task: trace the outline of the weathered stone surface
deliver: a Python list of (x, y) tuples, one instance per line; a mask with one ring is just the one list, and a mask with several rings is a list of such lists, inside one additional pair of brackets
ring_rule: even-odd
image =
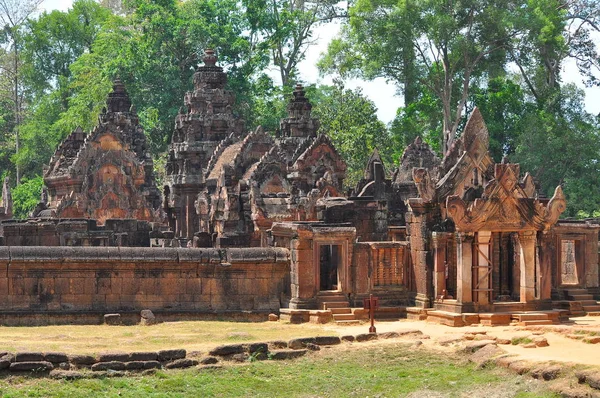
[(286, 341), (282, 341), (278, 340), (276, 341), (272, 341), (268, 343), (269, 347), (273, 349), (281, 349), (288, 348), (288, 344)]
[(122, 324), (121, 315), (119, 314), (105, 314), (104, 317), (104, 322), (106, 325), (117, 326)]
[(120, 361), (111, 361), (109, 362), (98, 362), (91, 366), (91, 370), (94, 371), (101, 371), (114, 370), (118, 371), (125, 370), (125, 363)]
[(54, 364), (58, 363), (67, 362), (69, 361), (67, 354), (63, 353), (51, 352), (49, 352), (44, 354), (44, 360), (50, 362)]
[(149, 360), (151, 361), (142, 361), (143, 363), (143, 369), (147, 370), (152, 369), (160, 369), (161, 367), (161, 363), (157, 361)]
[(275, 314), (271, 313), (270, 315), (269, 313), (268, 320), (274, 322), (275, 322), (279, 320), (279, 316)]
[(376, 340), (378, 337), (376, 333), (368, 333), (364, 334), (359, 334), (355, 336), (355, 341), (359, 342), (363, 342), (372, 340)]
[(44, 354), (40, 352), (17, 352), (15, 355), (15, 362), (37, 362), (44, 361)]
[(592, 344), (596, 344), (600, 343), (600, 336), (590, 336), (592, 337), (587, 337), (583, 338), (583, 340), (585, 343)]
[(553, 365), (551, 366), (544, 366), (536, 368), (530, 371), (533, 378), (546, 380), (547, 381), (555, 379), (558, 377), (562, 369), (559, 365)]
[(164, 366), (167, 369), (188, 368), (191, 367), (198, 365), (199, 361), (192, 359), (180, 358), (182, 359), (177, 359), (166, 363)]
[(231, 344), (229, 345), (224, 345), (218, 346), (212, 349), (208, 354), (215, 356), (224, 356), (242, 353), (246, 351), (246, 346), (243, 344)]
[(341, 341), (348, 342), (353, 342), (355, 341), (355, 337), (352, 335), (341, 336)]
[(102, 353), (98, 354), (97, 358), (97, 362), (112, 362), (114, 361), (125, 362), (130, 360), (130, 356), (128, 353), (120, 352), (104, 352), (106, 353)]
[(70, 362), (75, 365), (92, 365), (97, 362), (96, 358), (94, 356), (88, 355), (68, 355), (69, 362)]
[(145, 326), (153, 325), (157, 323), (157, 320), (155, 316), (152, 311), (147, 309), (148, 310), (142, 310), (140, 313), (141, 318), (140, 323), (142, 325), (147, 325)]
[(337, 336), (319, 336), (315, 337), (315, 344), (320, 345), (336, 345), (341, 343), (341, 339)]
[(71, 364), (68, 362), (61, 362), (58, 364), (58, 368), (62, 370), (70, 370), (71, 368)]
[(396, 338), (400, 337), (400, 334), (397, 332), (385, 332), (383, 333), (378, 333), (378, 338), (381, 339), (387, 339)]
[(469, 356), (469, 360), (475, 363), (479, 367), (483, 367), (490, 363), (492, 359), (497, 356), (502, 354), (504, 351), (493, 344), (489, 344), (474, 352), (474, 353)]
[(303, 356), (307, 353), (307, 349), (297, 349), (293, 350), (284, 350), (272, 352), (270, 357), (274, 360), (285, 360), (297, 358)]
[(239, 353), (230, 355), (226, 357), (228, 359), (235, 362), (246, 362), (250, 357), (250, 355), (248, 353), (244, 352), (243, 353)]
[(174, 349), (170, 350), (164, 350), (158, 351), (158, 360), (162, 362), (165, 361), (175, 360), (178, 359), (182, 359), (186, 357), (186, 350), (184, 349)]
[(134, 352), (129, 354), (129, 358), (128, 356), (129, 361), (156, 361), (158, 358), (158, 353), (156, 352)]
[(212, 356), (208, 356), (201, 359), (200, 359), (199, 363), (205, 365), (214, 364), (218, 363), (218, 359), (217, 358)]
[(266, 343), (249, 343), (251, 344), (246, 344), (244, 348), (251, 354), (258, 353), (264, 353), (268, 352), (268, 344)]
[(520, 345), (524, 348), (536, 348), (538, 347), (535, 342), (530, 342), (532, 343), (526, 343)]
[(596, 372), (597, 373), (591, 373), (587, 374), (585, 378), (585, 382), (592, 388), (598, 390), (600, 390), (600, 373)]
[(505, 345), (509, 345), (511, 344), (511, 340), (502, 338), (495, 339), (497, 344)]
[(9, 368), (11, 361), (7, 360), (0, 359), (0, 370)]
[(52, 370), (54, 367), (51, 362), (43, 361), (24, 361), (20, 362), (14, 362), (10, 364), (9, 371), (24, 371), (43, 372)]
[(49, 374), (49, 376), (56, 379), (73, 380), (81, 379), (85, 377), (86, 376), (82, 373), (77, 371), (67, 370), (57, 369), (53, 369)]
[(466, 352), (474, 352), (488, 345), (493, 345), (494, 347), (497, 343), (493, 340), (474, 340), (469, 342), (465, 345), (465, 346), (463, 350)]
[(313, 337), (308, 337), (306, 338), (298, 338), (288, 341), (288, 347), (291, 349), (300, 349), (305, 348), (307, 344), (316, 344), (316, 339)]
[(306, 349), (312, 351), (318, 351), (322, 348), (319, 345), (311, 343), (307, 343), (305, 346)]
[(443, 346), (448, 346), (454, 344), (459, 343), (463, 341), (463, 336), (459, 335), (452, 335), (448, 336), (444, 336), (437, 339), (438, 344), (439, 344)]
[(533, 344), (534, 342), (537, 347), (547, 347), (550, 345), (545, 337), (535, 337), (533, 340)]
[(422, 336), (423, 334), (424, 333), (420, 330), (416, 329), (399, 329), (395, 331), (402, 337), (408, 336), (406, 337), (413, 336)]
[(143, 361), (130, 361), (124, 363), (124, 369), (129, 371), (130, 370), (141, 370), (143, 369), (144, 363)]
[(523, 361), (517, 360), (518, 361), (511, 362), (508, 366), (509, 369), (515, 372), (520, 375), (522, 375), (529, 372), (530, 371), (532, 366), (528, 363)]

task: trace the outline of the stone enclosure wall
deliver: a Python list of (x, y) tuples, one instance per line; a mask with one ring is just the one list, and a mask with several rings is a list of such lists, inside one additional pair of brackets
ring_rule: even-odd
[(260, 312), (277, 311), (280, 307), (280, 298), (285, 289), (285, 282), (289, 274), (289, 251), (281, 248), (209, 249), (94, 247), (0, 247), (0, 319), (9, 313), (44, 313), (55, 312), (64, 315), (117, 312), (138, 312), (142, 309), (168, 313), (237, 313), (245, 311)]

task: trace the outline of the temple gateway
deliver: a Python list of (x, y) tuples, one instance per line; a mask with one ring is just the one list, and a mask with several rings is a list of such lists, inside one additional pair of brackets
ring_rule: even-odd
[(488, 152), (489, 134), (480, 112), (474, 108), (460, 136), (441, 160), (419, 137), (406, 148), (397, 169), (389, 173), (377, 151), (373, 153), (356, 188), (344, 192), (346, 164), (311, 112), (312, 106), (301, 85), (297, 85), (278, 131), (248, 130), (233, 110), (235, 94), (226, 89), (227, 77), (212, 50), (206, 50), (203, 65), (194, 73), (194, 90), (185, 94), (168, 150), (164, 183), (158, 187), (143, 130), (123, 82), (116, 80), (95, 128), (89, 133), (77, 128), (57, 149), (44, 174), (45, 187), (40, 202), (27, 220), (13, 220), (9, 184), (4, 183), (0, 213), (0, 262), (6, 270), (0, 277), (0, 324), (41, 324), (52, 322), (100, 323), (104, 314), (118, 312), (133, 321), (141, 309), (150, 309), (164, 319), (204, 318), (229, 316), (263, 320), (270, 312), (292, 322), (355, 322), (367, 316), (361, 302), (371, 294), (379, 298), (377, 317), (427, 319), (455, 326), (474, 324), (552, 324), (575, 315), (599, 313), (598, 235), (600, 224), (597, 220), (560, 220), (567, 203), (560, 186), (549, 199), (540, 194), (530, 173), (522, 173), (518, 164), (494, 163)]

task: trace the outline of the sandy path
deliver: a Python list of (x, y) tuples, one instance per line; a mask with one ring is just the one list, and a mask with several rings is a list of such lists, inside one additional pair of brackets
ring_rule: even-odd
[[(563, 334), (545, 330), (543, 335), (549, 343), (549, 347), (527, 348), (516, 345), (501, 345), (500, 347), (509, 353), (518, 355), (524, 359), (532, 361), (553, 361), (600, 366), (600, 344), (588, 344), (581, 341), (568, 338)], [(533, 330), (515, 326), (487, 326), (453, 327), (422, 321), (401, 320), (390, 322), (376, 322), (377, 333), (395, 331), (406, 329), (417, 329), (432, 338), (422, 342), (427, 346), (435, 346), (438, 339), (453, 336), (461, 336), (465, 333), (475, 331), (486, 331), (489, 336), (508, 339), (515, 337), (522, 337), (531, 336)], [(571, 318), (572, 324), (556, 326), (557, 329), (589, 328), (600, 332), (600, 317), (581, 317), (577, 318)], [(353, 326), (339, 326), (332, 324), (324, 327), (330, 330), (334, 330), (342, 335), (354, 335), (368, 332), (369, 324)]]

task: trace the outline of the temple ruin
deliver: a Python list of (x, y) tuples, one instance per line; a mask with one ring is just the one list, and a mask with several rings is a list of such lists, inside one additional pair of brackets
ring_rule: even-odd
[(0, 216), (0, 261), (7, 271), (0, 277), (0, 321), (9, 324), (60, 322), (98, 322), (107, 311), (131, 315), (148, 308), (166, 320), (222, 316), (259, 318), (273, 311), (291, 322), (349, 322), (364, 318), (363, 299), (375, 294), (379, 299), (378, 317), (428, 319), (455, 326), (474, 324), (541, 324), (556, 323), (568, 316), (599, 313), (598, 235), (600, 224), (597, 220), (559, 220), (567, 204), (560, 186), (549, 199), (540, 195), (530, 174), (521, 172), (519, 164), (495, 163), (488, 153), (489, 133), (480, 112), (474, 108), (460, 136), (441, 160), (419, 137), (406, 148), (396, 170), (389, 170), (375, 150), (365, 166), (363, 177), (347, 196), (344, 191), (346, 164), (311, 112), (312, 106), (302, 86), (297, 85), (277, 132), (264, 131), (261, 126), (249, 132), (233, 110), (235, 95), (226, 88), (227, 76), (210, 49), (194, 76), (194, 90), (185, 94), (168, 150), (164, 186), (157, 187), (145, 137), (124, 85), (117, 80), (95, 127), (89, 134), (77, 128), (57, 149), (44, 175), (46, 189), (29, 220), (12, 220), (10, 191), (5, 181)]

